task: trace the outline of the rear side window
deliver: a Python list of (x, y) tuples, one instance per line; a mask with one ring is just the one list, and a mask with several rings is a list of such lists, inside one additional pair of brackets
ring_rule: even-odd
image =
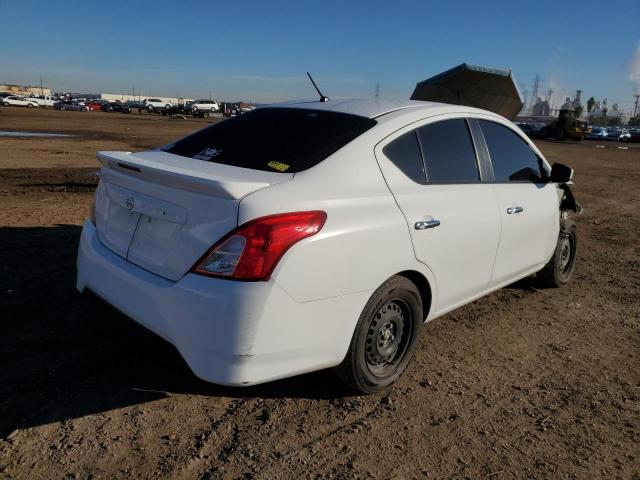
[(234, 117), (213, 125), (163, 148), (167, 152), (186, 157), (217, 163), (258, 170), (293, 173), (305, 170), (314, 166), (377, 124), (375, 120), (355, 115), (326, 111), (289, 108), (263, 108)]
[(426, 175), (417, 137), (415, 130), (401, 136), (384, 147), (383, 152), (403, 173), (417, 183), (426, 183)]
[(425, 163), (427, 180), (430, 183), (461, 183), (476, 182), (480, 180), (475, 151), (467, 124), (465, 119), (452, 119), (431, 124), (421, 127), (417, 131)]
[(525, 182), (529, 181), (538, 182), (542, 180), (541, 169), (541, 162), (538, 156), (522, 138), (505, 126), (491, 121), (479, 120), (490, 155), (496, 182)]

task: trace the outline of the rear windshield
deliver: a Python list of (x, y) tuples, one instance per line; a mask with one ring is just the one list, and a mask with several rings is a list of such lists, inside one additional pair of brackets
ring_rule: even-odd
[(293, 173), (305, 170), (317, 164), (375, 125), (375, 120), (355, 115), (317, 110), (276, 108), (263, 108), (234, 117), (208, 127), (163, 148), (167, 152), (182, 156), (211, 162), (264, 171)]

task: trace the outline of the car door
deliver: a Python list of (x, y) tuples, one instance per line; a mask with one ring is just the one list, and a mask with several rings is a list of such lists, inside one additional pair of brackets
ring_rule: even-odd
[(488, 288), (500, 236), (500, 221), (492, 185), (481, 183), (483, 169), (478, 161), (467, 121), (463, 118), (440, 116), (437, 121), (430, 120), (415, 128), (406, 128), (387, 138), (376, 147), (376, 157), (389, 187), (406, 219), (416, 258), (430, 268), (436, 280), (435, 308), (437, 313), (450, 309), (476, 296)]
[(486, 145), (494, 179), (493, 188), (499, 208), (502, 231), (498, 253), (493, 271), (492, 284), (500, 285), (541, 267), (548, 261), (555, 247), (559, 231), (559, 202), (556, 185), (548, 181), (548, 166), (537, 152), (532, 148), (527, 139), (505, 124), (486, 119), (478, 119), (480, 140)]

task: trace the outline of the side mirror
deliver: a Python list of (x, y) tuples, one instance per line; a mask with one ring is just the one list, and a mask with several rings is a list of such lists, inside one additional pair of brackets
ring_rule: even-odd
[(573, 173), (573, 169), (563, 164), (559, 163), (554, 163), (552, 167), (551, 172), (550, 178), (552, 182), (557, 183), (566, 183), (572, 180)]

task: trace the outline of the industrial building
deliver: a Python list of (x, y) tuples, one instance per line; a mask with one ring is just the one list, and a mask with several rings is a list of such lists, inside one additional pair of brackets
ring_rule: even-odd
[(27, 86), (11, 84), (0, 84), (0, 93), (9, 93), (15, 95), (51, 95), (51, 89), (47, 87), (27, 85)]

